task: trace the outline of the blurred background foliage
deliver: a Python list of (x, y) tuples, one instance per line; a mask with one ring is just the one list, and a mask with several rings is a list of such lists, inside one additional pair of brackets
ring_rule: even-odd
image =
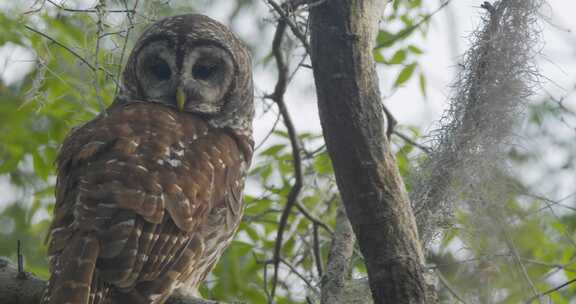
[[(134, 40), (146, 25), (159, 17), (186, 12), (215, 13), (241, 35), (253, 49), (257, 73), (275, 79), (270, 50), (275, 17), (264, 1), (254, 0), (229, 1), (138, 0), (54, 1), (17, 1), (0, 6), (0, 48), (28, 54), (28, 65), (20, 65), (18, 80), (0, 83), (0, 255), (15, 259), (17, 239), (22, 241), (27, 270), (44, 278), (48, 276), (44, 241), (54, 202), (54, 161), (60, 143), (71, 128), (94, 117), (104, 105), (110, 104), (116, 91), (119, 73)], [(540, 190), (549, 193), (573, 180), (576, 152), (576, 113), (560, 101), (544, 98), (533, 102), (523, 126), (519, 126), (522, 138), (531, 138), (521, 149), (510, 148), (510, 164), (519, 172), (530, 170), (532, 178), (510, 177), (521, 188), (535, 191), (511, 192), (499, 217), (502, 225), (480, 228), (476, 223), (478, 218), (494, 218), (492, 214), (478, 214), (462, 207), (428, 255), (429, 268), (441, 276), (440, 293), (443, 303), (455, 303), (459, 297), (470, 303), (518, 303), (525, 299), (531, 287), (543, 292), (576, 277), (576, 258), (574, 196), (555, 201), (536, 195)], [(253, 164), (245, 197), (246, 210), (239, 234), (201, 290), (203, 297), (221, 300), (238, 300), (250, 303), (266, 303), (272, 269), (270, 264), (280, 215), (293, 182), (294, 174), (290, 141), (280, 121), (269, 134), (259, 137), (257, 155)], [(317, 296), (323, 266), (326, 261), (339, 200), (331, 166), (320, 133), (301, 132), (299, 136), (303, 149), (304, 189), (290, 218), (283, 248), (277, 303), (306, 303)], [(419, 61), (426, 50), (427, 29), (435, 11), (418, 0), (405, 1), (395, 0), (388, 4), (374, 54), (382, 72), (393, 79), (383, 92), (399, 90), (410, 81), (417, 81), (423, 101), (427, 94), (426, 74)], [(409, 183), (410, 172), (426, 154), (410, 141), (425, 141), (420, 127), (400, 125), (398, 129), (409, 141), (397, 136), (391, 138), (401, 172)], [(549, 295), (552, 303), (574, 303), (576, 288), (575, 283)], [(299, 64), (303, 51), (295, 39), (285, 47), (294, 60), (290, 67), (295, 71), (310, 63), (305, 59)], [(544, 149), (552, 149), (563, 158), (555, 167), (538, 165), (538, 160)], [(257, 103), (259, 119), (267, 115), (278, 116), (271, 102), (258, 97)], [(361, 257), (357, 256), (352, 275), (355, 279), (366, 275)], [(289, 90), (313, 90), (310, 77), (305, 85), (297, 81)], [(297, 20), (306, 26), (305, 13), (300, 12)], [(10, 55), (3, 55), (4, 65), (0, 69), (9, 65)], [(257, 97), (264, 96), (263, 87), (257, 87)]]

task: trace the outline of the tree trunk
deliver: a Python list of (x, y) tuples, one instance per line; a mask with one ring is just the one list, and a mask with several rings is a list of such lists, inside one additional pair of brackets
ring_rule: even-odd
[(330, 0), (315, 6), (310, 10), (311, 28), (311, 56), (317, 90), (321, 122), (328, 151), (333, 163), (337, 182), (345, 207), (366, 262), (370, 286), (375, 303), (426, 303), (426, 286), (423, 274), (424, 259), (411, 206), (386, 135), (384, 116), (372, 54), (379, 18), (386, 1), (378, 0)]

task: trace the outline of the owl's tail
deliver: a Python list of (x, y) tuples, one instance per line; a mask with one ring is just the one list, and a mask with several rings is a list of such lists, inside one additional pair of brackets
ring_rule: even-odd
[(80, 235), (72, 238), (70, 243), (59, 257), (54, 266), (55, 268), (50, 279), (41, 304), (89, 304), (102, 303), (101, 300), (107, 298), (106, 294), (110, 290), (98, 278), (95, 268), (100, 249), (99, 242), (95, 237), (88, 235)]

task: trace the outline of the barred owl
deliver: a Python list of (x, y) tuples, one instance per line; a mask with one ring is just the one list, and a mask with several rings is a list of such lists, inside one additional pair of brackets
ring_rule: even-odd
[(252, 130), (253, 106), (253, 91), (250, 56), (246, 47), (223, 25), (205, 16), (191, 14), (170, 17), (159, 21), (148, 28), (138, 40), (127, 62), (122, 78), (122, 86), (112, 105), (93, 120), (72, 131), (64, 142), (57, 160), (58, 174), (54, 215), (49, 237), (50, 281), (42, 303), (61, 304), (164, 303), (175, 288), (195, 289), (207, 275), (232, 239), (242, 216), (242, 194), (246, 172), (253, 154)]

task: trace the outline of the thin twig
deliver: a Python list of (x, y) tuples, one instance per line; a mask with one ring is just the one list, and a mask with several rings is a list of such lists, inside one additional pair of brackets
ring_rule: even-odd
[(104, 10), (102, 11), (97, 8), (95, 9), (75, 9), (67, 8), (50, 0), (45, 0), (56, 7), (61, 10), (69, 12), (80, 13), (94, 13), (98, 14), (102, 12), (107, 13), (134, 13), (136, 9), (132, 10), (127, 10), (129, 9), (123, 10)]
[[(496, 215), (495, 218), (501, 228), (501, 231), (503, 235), (505, 242), (512, 257), (518, 266), (523, 277), (531, 290), (536, 297), (539, 293), (538, 290), (531, 278), (519, 254), (513, 241), (508, 232), (505, 228), (506, 227), (501, 219)], [(534, 298), (540, 302), (539, 298)]]
[(278, 22), (273, 41), (272, 49), (276, 61), (278, 72), (278, 79), (273, 93), (269, 96), (277, 105), (281, 114), (291, 142), (294, 168), (295, 181), (287, 197), (285, 206), (278, 225), (278, 229), (273, 258), (274, 270), (270, 295), (272, 301), (275, 295), (278, 278), (278, 274), (283, 237), (289, 216), (303, 185), (302, 168), (300, 150), (300, 145), (296, 131), (290, 115), (289, 114), (284, 99), (284, 95), (287, 89), (288, 73), (288, 68), (283, 55), (281, 48), (282, 41), (285, 33), (287, 24), (286, 19), (281, 18)]
[(17, 278), (20, 279), (24, 279), (27, 277), (24, 269), (24, 265), (21, 245), (21, 241), (19, 239), (17, 242), (17, 260), (18, 264), (17, 266), (18, 271)]
[(432, 152), (429, 148), (423, 145), (418, 143), (411, 139), (406, 135), (396, 130), (395, 129), (392, 133), (397, 136), (399, 137), (406, 142), (411, 145), (418, 148), (427, 154), (431, 154)]
[(244, 216), (243, 221), (248, 222), (253, 222), (260, 221), (261, 218), (269, 214), (275, 213), (279, 213), (283, 212), (283, 210), (271, 209), (273, 208), (269, 209), (268, 209), (258, 214), (252, 216), (248, 215)]
[(280, 16), (280, 19), (291, 28), (291, 30), (296, 37), (300, 40), (305, 49), (307, 53), (309, 53), (310, 47), (306, 37), (300, 30), (298, 26), (289, 18), (288, 14), (282, 7), (282, 6), (277, 3), (273, 0), (266, 0)]
[(536, 295), (528, 299), (526, 302), (528, 304), (535, 300), (539, 299), (542, 297), (555, 292), (575, 282), (576, 282), (576, 278), (574, 278), (560, 285), (543, 292)]
[[(100, 39), (104, 38), (108, 36), (112, 36), (117, 35), (119, 36), (126, 35), (126, 31), (124, 30), (118, 30), (120, 31), (111, 32), (107, 32), (100, 35), (99, 38)], [(118, 46), (115, 43), (116, 47)]]
[(126, 30), (126, 33), (122, 48), (120, 57), (118, 65), (116, 87), (114, 96), (117, 96), (118, 94), (121, 81), (120, 80), (122, 69), (123, 62), (125, 55), (131, 30), (134, 28), (133, 18), (140, 0), (135, 1), (133, 9), (128, 13), (127, 1), (125, 0), (123, 2), (125, 8), (127, 12), (126, 14), (128, 22), (128, 26)]
[(264, 265), (263, 274), (263, 286), (264, 292), (266, 295), (268, 301), (266, 302), (271, 303), (272, 303), (272, 298), (268, 289), (267, 280), (268, 282), (268, 271), (267, 273), (268, 264), (266, 264)]
[(304, 151), (305, 155), (306, 158), (308, 159), (313, 158), (318, 154), (322, 152), (326, 151), (326, 145), (324, 144), (312, 151)]
[(318, 276), (321, 277), (323, 276), (323, 267), (322, 256), (320, 250), (320, 244), (318, 226), (317, 224), (313, 224), (313, 249), (316, 267), (317, 268)]
[(325, 223), (313, 215), (303, 206), (298, 202), (296, 202), (295, 205), (300, 212), (310, 221), (314, 224), (321, 227), (326, 230), (329, 234), (333, 235), (333, 230)]
[(480, 7), (485, 9), (491, 13), (491, 14), (495, 14), (496, 13), (496, 9), (494, 7), (490, 2), (486, 1), (480, 6)]
[(396, 119), (393, 115), (388, 109), (385, 105), (382, 105), (383, 110), (386, 117), (387, 123), (387, 127), (386, 134), (388, 139), (390, 139), (391, 135), (395, 130), (395, 128), (397, 124), (398, 123)]
[(439, 270), (436, 270), (436, 274), (439, 279), (441, 283), (455, 299), (461, 303), (466, 304), (466, 303), (461, 296), (457, 293), (453, 287), (442, 274)]
[(289, 0), (282, 4), (282, 5), (285, 9), (292, 12), (298, 9), (298, 7), (302, 6), (312, 1), (308, 0)]
[[(46, 34), (27, 25), (23, 26), (28, 30), (37, 34), (49, 40), (55, 44), (59, 46), (71, 54), (78, 59), (84, 64), (91, 70), (93, 71), (93, 72), (97, 70), (97, 68), (95, 67), (83, 57), (75, 51), (70, 48), (64, 44), (60, 42)], [(112, 75), (110, 72), (105, 69), (101, 67), (99, 67), (99, 71), (100, 70), (106, 73), (106, 75), (111, 77)]]
[[(36, 13), (40, 11), (44, 8), (45, 4), (45, 1), (37, 0), (30, 6), (30, 10), (24, 12), (23, 15), (27, 15)], [(37, 8), (32, 8), (35, 6), (39, 3), (40, 2), (41, 2), (40, 6)]]
[(292, 265), (287, 261), (286, 260), (281, 258), (280, 261), (285, 265), (305, 283), (308, 287), (312, 291), (316, 290), (316, 287), (311, 283), (309, 279), (308, 279), (302, 274)]
[(256, 147), (254, 150), (257, 151), (264, 145), (274, 132), (280, 119), (280, 114), (278, 114), (274, 123), (272, 127), (267, 134), (262, 140)]
[(554, 206), (561, 206), (569, 209), (576, 212), (576, 208), (569, 206), (563, 205), (562, 202), (576, 196), (576, 192), (574, 192), (558, 200), (552, 200), (542, 196), (530, 193), (520, 193), (523, 195), (537, 199), (545, 201), (548, 201), (548, 205), (547, 203), (546, 206), (540, 208), (533, 212), (534, 213), (538, 213), (544, 210)]
[(94, 68), (95, 66), (94, 75), (94, 83), (95, 95), (97, 103), (99, 107), (100, 111), (106, 115), (104, 103), (100, 94), (99, 77), (99, 64), (100, 42), (100, 36), (103, 31), (103, 27), (102, 20), (105, 14), (100, 10), (105, 4), (100, 0), (96, 8), (97, 12), (97, 23), (96, 21), (97, 29), (97, 35), (96, 42), (95, 51)]
[[(543, 196), (530, 194), (531, 193), (526, 193), (525, 195), (542, 200), (546, 206), (546, 207), (557, 221), (561, 222), (561, 220), (560, 216), (555, 213), (553, 206), (556, 202)], [(570, 243), (570, 245), (576, 248), (576, 243), (572, 238), (572, 237), (568, 232), (564, 231), (563, 232), (562, 234), (566, 240)], [(574, 193), (564, 198), (567, 199), (574, 195)]]
[[(450, 262), (432, 265), (426, 268), (432, 270), (439, 271), (440, 268), (469, 263), (479, 262), (479, 261), (492, 259), (499, 258), (511, 258), (513, 257), (511, 253), (501, 254), (482, 255), (478, 257)], [(521, 260), (528, 263), (545, 267), (556, 269), (564, 270), (570, 272), (576, 272), (576, 268), (572, 268), (567, 266), (574, 264), (574, 261), (569, 261), (563, 264), (553, 263), (549, 263), (527, 258), (520, 257)]]
[(308, 53), (305, 53), (302, 57), (300, 61), (294, 70), (290, 75), (288, 78), (288, 82), (290, 83), (294, 77), (300, 69), (300, 68), (304, 67), (304, 63), (308, 57)]
[(426, 15), (421, 19), (415, 23), (411, 26), (401, 31), (392, 38), (377, 45), (375, 49), (383, 48), (381, 47), (392, 44), (406, 37), (411, 33), (429, 20), (435, 15), (439, 12), (451, 2), (451, 0), (447, 0), (438, 7), (438, 8), (431, 13)]
[(44, 33), (37, 30), (27, 25), (24, 25), (25, 28), (47, 39), (66, 50), (74, 56), (81, 61), (93, 71), (97, 70), (96, 69), (95, 67), (79, 54), (65, 45), (53, 38)]

